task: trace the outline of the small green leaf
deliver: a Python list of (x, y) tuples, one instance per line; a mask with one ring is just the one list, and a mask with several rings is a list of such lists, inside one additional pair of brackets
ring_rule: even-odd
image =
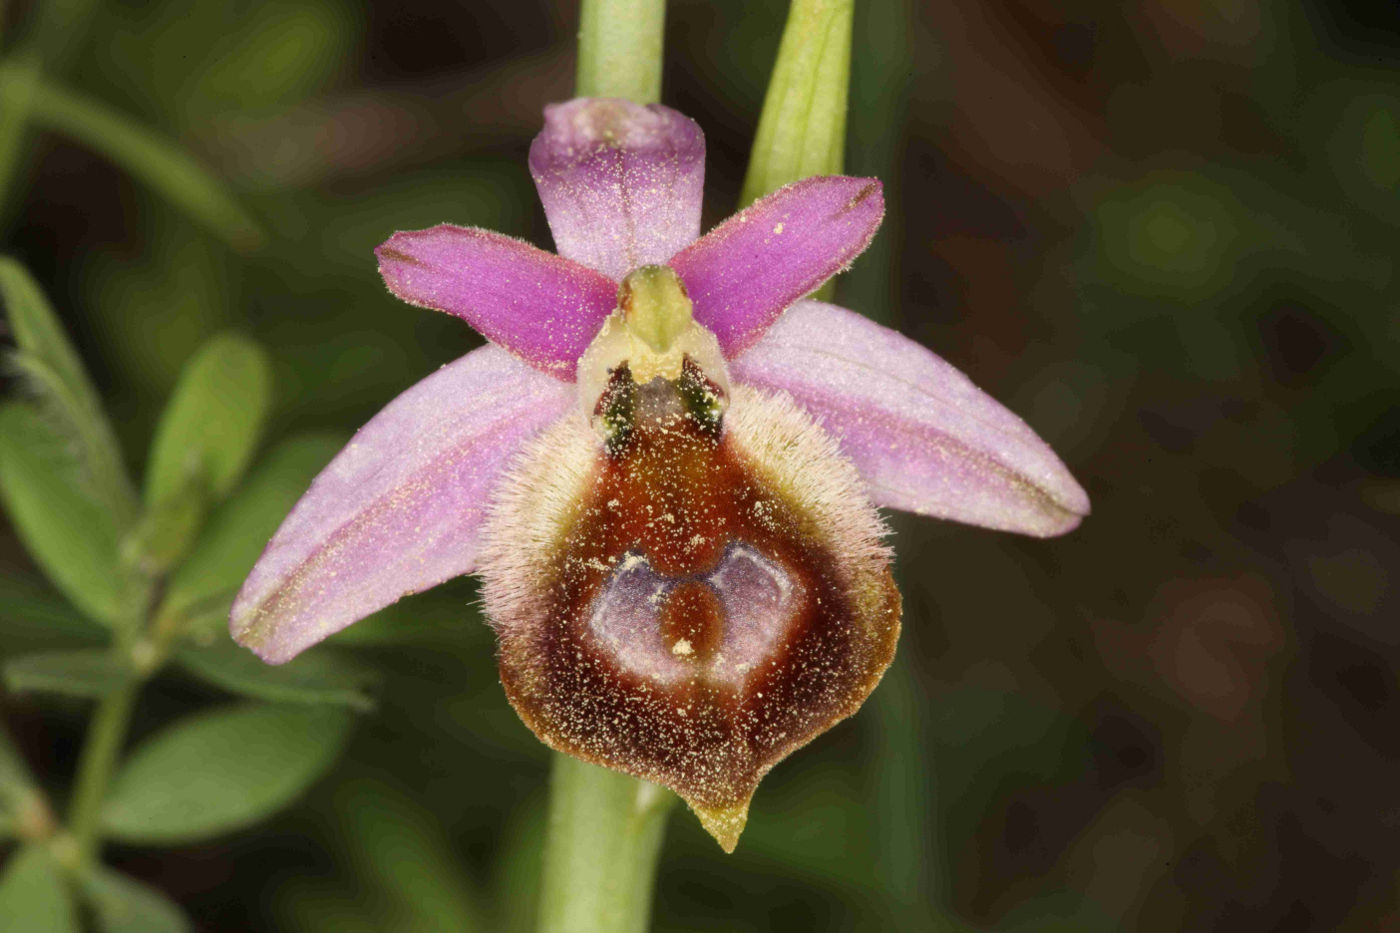
[(767, 90), (740, 202), (747, 204), (784, 185), (812, 175), (840, 173), (843, 167), (854, 0), (792, 0), (780, 47)]
[(284, 706), (267, 704), (227, 707), (189, 718), (157, 734), (137, 748), (115, 779), (104, 808), (104, 827), (113, 838), (136, 844), (180, 844), (205, 839), (248, 826), (291, 803), (332, 765), (348, 737), (351, 717), (345, 710), (323, 706)]
[[(7, 319), (19, 350), (45, 364), (65, 390), (86, 413), (102, 411), (99, 399), (77, 352), (69, 340), (56, 314), (37, 283), (20, 263), (10, 257), (0, 256), (0, 297), (3, 301)], [(104, 419), (103, 429), (111, 436)]]
[(0, 878), (0, 929), (20, 931), (24, 933), (80, 933), (81, 929), (71, 893), (52, 857), (41, 846), (32, 844), (24, 847), (10, 857)]
[(51, 586), (35, 578), (0, 575), (0, 606), (4, 606), (3, 622), (0, 626), (0, 657), (14, 656), (35, 651), (87, 647), (107, 642), (108, 632), (80, 612)]
[(0, 297), (19, 350), (9, 358), (38, 402), (37, 407), (54, 433), (62, 438), (75, 466), (74, 477), (81, 482), (86, 494), (102, 505), (119, 533), (126, 530), (134, 519), (137, 507), (136, 498), (108, 417), (77, 353), (41, 289), (21, 264), (7, 257), (0, 257)]
[(209, 340), (186, 365), (157, 429), (147, 470), (145, 500), (150, 507), (180, 494), (195, 476), (215, 499), (224, 497), (239, 480), (257, 446), (271, 397), (271, 366), (265, 352), (253, 340), (226, 333)]
[(100, 866), (92, 867), (82, 882), (82, 891), (84, 898), (92, 908), (98, 929), (103, 933), (188, 933), (193, 927), (179, 906), (158, 890), (135, 879)]
[(36, 784), (23, 758), (13, 744), (4, 729), (0, 727), (0, 805), (11, 808), (19, 801), (27, 797)]
[(35, 75), (24, 65), (0, 65), (0, 107), (8, 107), (12, 101), (27, 102), (33, 122), (101, 152), (157, 192), (179, 210), (227, 241), (233, 248), (247, 251), (261, 245), (262, 234), (249, 216), (230, 195), (223, 184), (178, 145), (141, 125), (127, 114), (64, 87), (47, 78)]
[(174, 611), (187, 614), (208, 606), (213, 627), (193, 633), (227, 638), (228, 605), (275, 531), (314, 478), (344, 444), (343, 438), (323, 435), (307, 435), (278, 443), (253, 469), (245, 483), (211, 515), (192, 553), (173, 573), (168, 584), (166, 605)]
[(17, 403), (0, 406), (0, 496), (25, 547), (59, 590), (92, 618), (110, 624), (120, 615), (123, 585), (119, 571), (118, 534), (112, 514), (91, 491), (66, 439), (33, 407)]
[(180, 665), (199, 678), (235, 694), (275, 702), (340, 705), (363, 712), (374, 706), (369, 690), (376, 680), (376, 673), (346, 655), (324, 648), (305, 654), (286, 664), (275, 666), (269, 665), (226, 639), (207, 647), (181, 649), (176, 658)]
[(3, 677), (6, 687), (13, 692), (42, 692), (89, 698), (104, 696), (119, 686), (130, 673), (106, 651), (95, 649), (63, 652), (49, 652), (18, 657), (6, 660), (3, 665)]
[(123, 540), (121, 548), (124, 564), (139, 570), (151, 578), (162, 576), (182, 559), (193, 544), (203, 522), (206, 505), (203, 484), (197, 477), (189, 476), (181, 491), (157, 501), (146, 510), (136, 528)]

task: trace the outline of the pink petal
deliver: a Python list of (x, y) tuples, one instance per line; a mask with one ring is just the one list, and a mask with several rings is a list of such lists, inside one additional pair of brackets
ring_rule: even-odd
[(541, 250), (525, 242), (490, 231), (444, 224), (424, 230), (397, 232), (376, 250), (381, 275), (392, 293), (411, 304), (443, 311), (464, 319), (480, 333), (543, 372), (572, 382), (576, 362), (616, 303), (617, 285), (596, 271)]
[(678, 112), (659, 105), (643, 106), (620, 99), (583, 98), (545, 107), (545, 127), (531, 145), (529, 163), (559, 254), (591, 267), (617, 281), (642, 264), (662, 264), (699, 235), (704, 169), (704, 136), (696, 123)]
[(730, 364), (735, 381), (788, 392), (833, 434), (867, 479), (873, 502), (888, 507), (1037, 536), (1059, 535), (1076, 527), (1089, 510), (1088, 497), (1050, 448), (1019, 418), (980, 390), (963, 374), (915, 342), (843, 308), (810, 300), (795, 305), (750, 351)]
[(727, 357), (736, 355), (754, 343), (787, 307), (848, 266), (869, 244), (883, 217), (884, 203), (879, 180), (838, 176), (818, 176), (787, 185), (736, 214), (671, 259), (669, 263), (685, 283), (698, 321), (715, 333)]
[(234, 604), (230, 625), (234, 638), (270, 662), (281, 663), (351, 623), (405, 596), (473, 570), (483, 514), (499, 474), (524, 441), (565, 412), (574, 399), (570, 388), (537, 373), (498, 348), (487, 345), (448, 365), (406, 390), (362, 428), (313, 483), (283, 523), (248, 578)]

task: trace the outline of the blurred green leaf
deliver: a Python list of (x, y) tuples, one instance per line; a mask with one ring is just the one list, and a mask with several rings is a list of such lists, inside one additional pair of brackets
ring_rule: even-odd
[(48, 0), (34, 7), (28, 25), (31, 32), (28, 37), (39, 50), (46, 65), (53, 69), (63, 69), (89, 48), (84, 40), (91, 30), (92, 15), (99, 6), (99, 0)]
[(167, 604), (173, 611), (189, 613), (204, 603), (213, 611), (208, 615), (214, 624), (209, 630), (192, 630), (193, 636), (226, 637), (227, 610), (232, 598), (281, 522), (318, 473), (344, 444), (342, 436), (304, 435), (276, 444), (261, 460), (234, 494), (213, 512), (191, 554), (173, 573), (167, 585)]
[(4, 624), (0, 626), (0, 656), (13, 656), (34, 651), (91, 646), (106, 641), (108, 631), (85, 616), (50, 586), (38, 580), (14, 576), (0, 576), (0, 605), (4, 605)]
[(255, 6), (238, 18), (239, 32), (226, 34), (216, 54), (208, 57), (198, 78), (199, 91), (212, 103), (232, 108), (266, 107), (269, 103), (294, 101), (328, 84), (337, 70), (344, 67), (356, 40), (355, 19), (364, 13), (351, 4), (321, 0), (285, 0), (272, 7)]
[(470, 895), (471, 879), (438, 819), (409, 798), (380, 783), (359, 780), (337, 789), (335, 801), (343, 832), (340, 838), (363, 886), (380, 894), (385, 922), (382, 927), (405, 933), (433, 933), (440, 930), (468, 932), (485, 929), (475, 899)]
[(854, 0), (792, 0), (779, 51), (768, 85), (740, 201), (744, 206), (784, 185), (812, 175), (840, 173), (844, 163), (846, 117)]
[(33, 122), (99, 151), (145, 183), (180, 210), (227, 241), (235, 249), (246, 251), (260, 246), (263, 236), (253, 221), (212, 174), (174, 142), (137, 123), (131, 116), (42, 77), (36, 82), (24, 66), (0, 65), (0, 102), (7, 108), (26, 91)]
[(111, 513), (83, 481), (82, 471), (64, 437), (34, 407), (13, 403), (0, 406), (0, 494), (11, 520), (30, 554), (60, 591), (94, 619), (111, 624), (121, 612), (122, 582), (119, 572), (118, 535)]
[(1390, 193), (1400, 184), (1400, 119), (1395, 110), (1378, 108), (1368, 115), (1362, 134), (1363, 170), (1368, 181), (1378, 189)]
[(339, 705), (365, 712), (374, 705), (370, 690), (378, 677), (374, 671), (343, 654), (324, 648), (305, 654), (283, 665), (268, 665), (250, 652), (225, 639), (207, 647), (184, 648), (175, 656), (178, 663), (192, 674), (218, 687), (243, 696), (274, 702)]
[(234, 269), (240, 262), (206, 236), (189, 229), (183, 218), (168, 211), (155, 211), (143, 225), (143, 249), (135, 257), (94, 251), (83, 262), (84, 301), (114, 381), (124, 387), (143, 410), (126, 412), (133, 426), (140, 425), (149, 437), (160, 412), (159, 405), (169, 396), (185, 365), (208, 339), (242, 319), (234, 310), (243, 308), (247, 268)]
[(9, 858), (0, 877), (0, 928), (24, 933), (80, 933), (81, 928), (71, 893), (53, 859), (43, 847), (35, 844), (25, 846)]
[(972, 845), (978, 828), (1002, 807), (1007, 787), (1028, 780), (1044, 785), (1066, 783), (1085, 773), (1092, 766), (1092, 754), (1084, 724), (1032, 697), (978, 681), (994, 677), (994, 667), (968, 672), (968, 681), (935, 697), (938, 712), (928, 717), (925, 740), (929, 745), (937, 797), (932, 803), (939, 809), (937, 824), (948, 852)]
[(324, 933), (331, 930), (341, 933), (381, 933), (385, 929), (368, 915), (361, 891), (348, 892), (319, 879), (298, 877), (276, 886), (274, 911), (282, 921), (278, 928), (311, 933)]
[(124, 527), (136, 513), (136, 499), (109, 419), (79, 357), (48, 300), (26, 269), (10, 257), (0, 257), (0, 296), (19, 351), (12, 359), (45, 404), (54, 425), (71, 437), (91, 488), (112, 512), (119, 527)]
[(1003, 933), (1116, 933), (1123, 928), (1114, 918), (1106, 915), (1102, 909), (1079, 893), (1071, 891), (1057, 891), (1026, 900), (1018, 904), (1001, 919), (998, 928)]
[(130, 672), (115, 661), (109, 652), (98, 649), (77, 651), (40, 653), (8, 659), (3, 663), (3, 678), (7, 689), (16, 692), (33, 691), (92, 698), (104, 696), (120, 685)]
[(133, 878), (99, 866), (92, 868), (82, 884), (82, 891), (85, 899), (93, 909), (99, 930), (103, 933), (188, 933), (193, 927), (180, 907), (161, 892)]
[[(90, 50), (102, 74), (109, 75), (119, 90), (118, 99), (136, 99), (180, 126), (207, 127), (210, 117), (233, 111), (255, 111), (294, 102), (328, 87), (352, 65), (366, 12), (361, 5), (339, 0), (280, 0), (275, 4), (251, 4), (192, 18), (181, 4), (157, 3), (107, 9), (108, 21), (120, 26)], [(196, 57), (188, 53), (193, 47), (201, 51)]]
[(121, 554), (124, 565), (136, 568), (151, 578), (162, 576), (185, 556), (199, 532), (206, 510), (205, 484), (195, 475), (188, 475), (180, 491), (156, 501), (145, 512), (136, 528), (122, 540)]
[(22, 201), (23, 193), (14, 189), (13, 182), (32, 135), (26, 132), (29, 121), (33, 90), (40, 78), (39, 58), (31, 48), (13, 56), (10, 60), (10, 80), (4, 96), (4, 106), (0, 108), (0, 200), (6, 212), (12, 211)]
[(25, 799), (36, 785), (27, 765), (3, 728), (0, 728), (0, 805), (13, 809), (17, 803)]
[(350, 713), (331, 707), (267, 705), (228, 707), (194, 716), (162, 731), (138, 747), (115, 778), (104, 808), (104, 827), (113, 838), (139, 844), (179, 844), (208, 838), (248, 826), (291, 803), (332, 765), (349, 735)]
[(84, 406), (95, 409), (99, 408), (98, 398), (75, 349), (69, 341), (57, 316), (37, 283), (20, 263), (8, 256), (0, 256), (0, 296), (3, 300), (8, 321), (20, 349), (42, 360), (49, 366), (72, 395), (80, 399)]
[(493, 895), (496, 933), (534, 933), (537, 924), (538, 904), (547, 809), (544, 794), (540, 793), (530, 802), (515, 808), (501, 838), (500, 848), (492, 866), (491, 888)]
[(156, 430), (146, 476), (145, 499), (150, 506), (179, 494), (190, 476), (199, 476), (214, 498), (221, 498), (236, 485), (258, 445), (271, 398), (271, 365), (265, 352), (257, 343), (239, 335), (225, 334), (209, 340), (187, 364)]
[(484, 624), (477, 603), (479, 595), (477, 581), (468, 577), (449, 581), (428, 594), (415, 594), (380, 610), (332, 636), (333, 644), (360, 646), (418, 643), (448, 643), (458, 646), (475, 644), (488, 653), (494, 643), (489, 627)]

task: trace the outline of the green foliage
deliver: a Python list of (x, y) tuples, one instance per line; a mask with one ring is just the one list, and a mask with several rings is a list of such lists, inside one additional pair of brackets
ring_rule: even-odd
[(155, 435), (146, 474), (145, 501), (152, 506), (187, 492), (191, 477), (216, 500), (227, 494), (241, 477), (259, 442), (271, 398), (271, 364), (262, 348), (247, 338), (227, 333), (210, 340), (185, 366), (184, 372), (166, 408)]
[(227, 610), (235, 593), (278, 526), (313, 479), (343, 445), (342, 437), (327, 435), (304, 435), (276, 444), (252, 470), (245, 482), (222, 504), (213, 511), (196, 546), (168, 580), (166, 605), (174, 612), (192, 614), (205, 608), (203, 616), (212, 624), (192, 632), (197, 637), (226, 636)]
[[(277, 3), (210, 8), (200, 17), (188, 17), (188, 9), (177, 4), (147, 4), (110, 17), (124, 27), (94, 52), (128, 98), (148, 101), (147, 106), (179, 127), (206, 126), (211, 115), (288, 105), (329, 87), (344, 68), (357, 40), (361, 8), (340, 0), (289, 0)], [(196, 58), (186, 54), (191, 47), (204, 53)]]
[(3, 665), (3, 677), (6, 688), (15, 692), (41, 692), (88, 698), (98, 698), (119, 687), (131, 674), (130, 670), (117, 662), (109, 652), (100, 649), (33, 654), (7, 659)]
[(212, 336), (232, 324), (241, 298), (235, 261), (209, 237), (191, 229), (188, 224), (166, 212), (153, 217), (147, 233), (147, 246), (140, 256), (131, 259), (113, 254), (95, 253), (84, 265), (85, 296), (101, 340), (104, 355), (116, 371), (113, 375), (139, 403), (139, 410), (131, 410), (132, 419), (149, 430), (190, 357)]
[(17, 808), (32, 792), (34, 787), (34, 780), (20, 754), (13, 746), (4, 730), (0, 728), (0, 810)]
[(162, 577), (183, 558), (193, 543), (202, 525), (206, 507), (205, 485), (192, 469), (180, 489), (148, 506), (137, 526), (122, 542), (121, 555), (124, 565), (134, 569), (152, 579)]
[(52, 581), (72, 602), (95, 620), (111, 625), (121, 613), (124, 595), (118, 560), (119, 533), (114, 517), (102, 499), (93, 492), (67, 438), (32, 406), (11, 402), (0, 407), (0, 493), (9, 516), (31, 555)]
[(500, 838), (500, 844), (493, 867), (491, 885), (495, 910), (495, 926), (491, 928), (498, 933), (532, 933), (536, 930), (541, 870), (540, 853), (543, 849), (546, 823), (544, 794), (540, 793), (516, 809)]
[(226, 240), (234, 249), (250, 250), (262, 244), (262, 235), (255, 223), (212, 175), (183, 149), (143, 126), (124, 113), (41, 76), (37, 80), (20, 66), (0, 65), (0, 100), (8, 104), (12, 99), (27, 100), (33, 122), (71, 138), (103, 154), (148, 185), (178, 209)]
[(183, 844), (242, 828), (282, 808), (302, 793), (332, 765), (348, 737), (351, 715), (335, 707), (260, 705), (231, 706), (196, 715), (161, 731), (137, 748), (115, 778), (103, 810), (103, 825), (111, 837), (135, 844)]
[[(80, 933), (81, 928), (72, 895), (59, 869), (47, 851), (41, 845), (31, 844), (23, 847), (9, 857), (0, 876), (0, 927), (25, 933)], [(22, 926), (9, 925), (22, 918)]]
[(335, 809), (353, 871), (360, 881), (359, 890), (377, 903), (382, 928), (409, 933), (433, 933), (442, 929), (469, 933), (486, 930), (481, 909), (469, 885), (463, 883), (467, 873), (439, 819), (411, 799), (376, 782), (358, 780), (336, 789)]
[(769, 83), (740, 200), (743, 206), (786, 184), (812, 175), (840, 173), (844, 162), (846, 119), (854, 0), (793, 0)]
[(9, 257), (0, 257), (0, 297), (19, 352), (12, 359), (40, 400), (54, 427), (71, 439), (89, 485), (113, 515), (119, 527), (130, 521), (135, 512), (135, 499), (111, 425), (81, 361), (42, 290), (22, 265)]
[(82, 882), (83, 897), (93, 910), (100, 933), (187, 933), (193, 928), (180, 907), (156, 889), (123, 874), (100, 867), (92, 867)]
[(93, 646), (105, 638), (107, 630), (86, 617), (59, 593), (39, 580), (19, 577), (0, 576), (0, 605), (4, 605), (4, 624), (0, 626), (0, 655), (11, 656), (39, 651)]
[[(4, 89), (4, 106), (0, 108), (0, 198), (10, 191), (10, 184), (23, 154), (28, 135), (25, 131), (30, 117), (30, 109), (34, 88), (40, 77), (40, 70), (34, 52), (17, 54), (11, 58), (9, 74)], [(11, 206), (1, 199), (0, 204)]]
[(210, 646), (183, 649), (175, 656), (178, 663), (196, 677), (230, 692), (241, 696), (273, 702), (344, 706), (357, 711), (366, 711), (374, 706), (371, 690), (377, 680), (376, 673), (345, 654), (324, 648), (305, 654), (283, 665), (269, 666), (250, 652), (225, 639), (216, 639)]

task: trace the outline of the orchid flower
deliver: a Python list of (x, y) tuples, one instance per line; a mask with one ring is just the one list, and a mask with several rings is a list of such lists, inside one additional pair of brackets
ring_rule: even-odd
[(531, 730), (555, 749), (668, 786), (681, 795), (726, 849), (733, 848), (758, 781), (776, 762), (861, 706), (892, 659), (901, 616), (878, 506), (1039, 536), (1066, 533), (1088, 513), (1088, 498), (1053, 452), (1026, 424), (925, 348), (848, 310), (804, 297), (856, 259), (884, 216), (881, 183), (870, 178), (814, 177), (785, 186), (700, 236), (704, 138), (696, 123), (669, 108), (587, 97), (548, 107), (529, 161), (559, 255), (494, 232), (448, 225), (394, 234), (377, 251), (382, 277), (396, 297), (463, 318), (490, 341), (404, 392), (358, 432), (291, 512), (245, 583), (232, 610), (232, 635), (268, 662), (278, 663), (403, 596), (470, 572), (481, 575), (484, 612), (500, 638), (500, 673), (510, 701)]

